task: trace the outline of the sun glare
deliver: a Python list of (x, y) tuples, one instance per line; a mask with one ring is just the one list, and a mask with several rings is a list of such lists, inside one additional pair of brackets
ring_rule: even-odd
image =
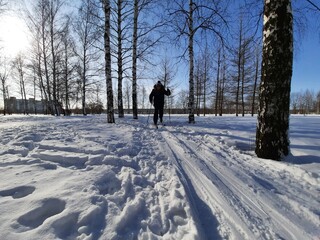
[(0, 20), (0, 44), (1, 52), (8, 56), (13, 57), (14, 57), (19, 53), (21, 53), (27, 50), (29, 43), (27, 33), (27, 28), (25, 24), (22, 20), (17, 17), (11, 16), (3, 16)]

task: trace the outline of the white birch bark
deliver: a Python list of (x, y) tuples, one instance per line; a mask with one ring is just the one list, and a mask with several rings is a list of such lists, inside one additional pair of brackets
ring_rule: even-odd
[(264, 11), (263, 53), (262, 66), (262, 78), (260, 88), (260, 104), (258, 114), (258, 121), (256, 141), (256, 153), (258, 157), (277, 160), (281, 160), (283, 156), (289, 155), (289, 135), (288, 137), (289, 123), (290, 89), (292, 73), (293, 51), (293, 40), (291, 0), (265, 0)]
[(107, 95), (107, 122), (110, 123), (114, 123), (115, 121), (114, 117), (113, 96), (112, 80), (111, 73), (111, 56), (110, 35), (110, 17), (111, 11), (110, 0), (104, 0), (103, 4), (104, 6), (105, 22), (104, 45), (105, 49), (105, 73), (106, 77)]

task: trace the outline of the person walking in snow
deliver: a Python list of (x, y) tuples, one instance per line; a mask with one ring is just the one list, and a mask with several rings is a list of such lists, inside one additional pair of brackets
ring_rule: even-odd
[(149, 96), (149, 100), (152, 105), (153, 103), (154, 109), (154, 115), (153, 120), (155, 125), (157, 125), (158, 121), (158, 117), (159, 118), (161, 123), (163, 122), (163, 118), (164, 100), (164, 95), (169, 96), (171, 95), (171, 93), (170, 89), (165, 90), (165, 88), (159, 80), (155, 85)]

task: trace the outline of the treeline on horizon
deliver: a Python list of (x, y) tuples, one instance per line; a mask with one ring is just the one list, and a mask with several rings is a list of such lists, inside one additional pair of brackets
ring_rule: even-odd
[[(29, 51), (18, 55), (13, 59), (7, 59), (2, 54), (0, 60), (1, 92), (3, 100), (12, 96), (26, 100), (30, 98), (43, 99), (52, 106), (50, 114), (63, 114), (58, 110), (80, 109), (85, 116), (90, 106), (106, 108), (107, 101), (106, 94), (105, 64), (104, 53), (105, 49), (104, 42), (105, 25), (104, 6), (100, 0), (85, 0), (74, 6), (59, 0), (37, 0), (18, 10), (26, 22), (32, 40)], [(126, 109), (145, 109), (151, 107), (148, 101), (148, 95), (154, 83), (159, 80), (172, 89), (173, 95), (167, 99), (166, 107), (172, 109), (188, 109), (190, 93), (180, 84), (187, 81), (189, 72), (182, 70), (190, 64), (188, 53), (188, 41), (191, 34), (187, 34), (186, 23), (191, 20), (187, 19), (190, 9), (189, 2), (180, 0), (168, 1), (147, 0), (139, 1), (114, 0), (110, 2), (111, 51), (113, 88), (113, 104), (120, 118)], [(196, 114), (208, 112), (213, 112), (219, 115), (226, 113), (233, 113), (240, 115), (257, 112), (259, 83), (261, 77), (262, 21), (263, 2), (253, 0), (241, 2), (238, 6), (228, 1), (193, 1), (194, 9), (193, 21), (194, 27), (194, 44), (193, 67), (194, 109)], [(314, 93), (312, 101), (302, 93), (292, 95), (291, 107), (297, 111), (314, 112), (319, 101)], [(305, 16), (307, 12), (302, 13), (303, 4), (296, 4), (297, 14)], [(0, 7), (4, 6), (5, 0), (0, 0)], [(308, 23), (297, 20), (302, 26)], [(134, 37), (134, 28), (139, 29)], [(136, 48), (132, 45), (136, 39)]]

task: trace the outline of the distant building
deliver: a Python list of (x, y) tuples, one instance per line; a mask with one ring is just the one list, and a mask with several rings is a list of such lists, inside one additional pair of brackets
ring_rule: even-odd
[(10, 97), (9, 99), (5, 99), (5, 105), (6, 111), (8, 114), (19, 113), (23, 113), (40, 114), (44, 114), (48, 112), (47, 105), (46, 107), (46, 102), (43, 100), (35, 100), (34, 98), (30, 98), (25, 101), (21, 99), (17, 99), (14, 97)]

